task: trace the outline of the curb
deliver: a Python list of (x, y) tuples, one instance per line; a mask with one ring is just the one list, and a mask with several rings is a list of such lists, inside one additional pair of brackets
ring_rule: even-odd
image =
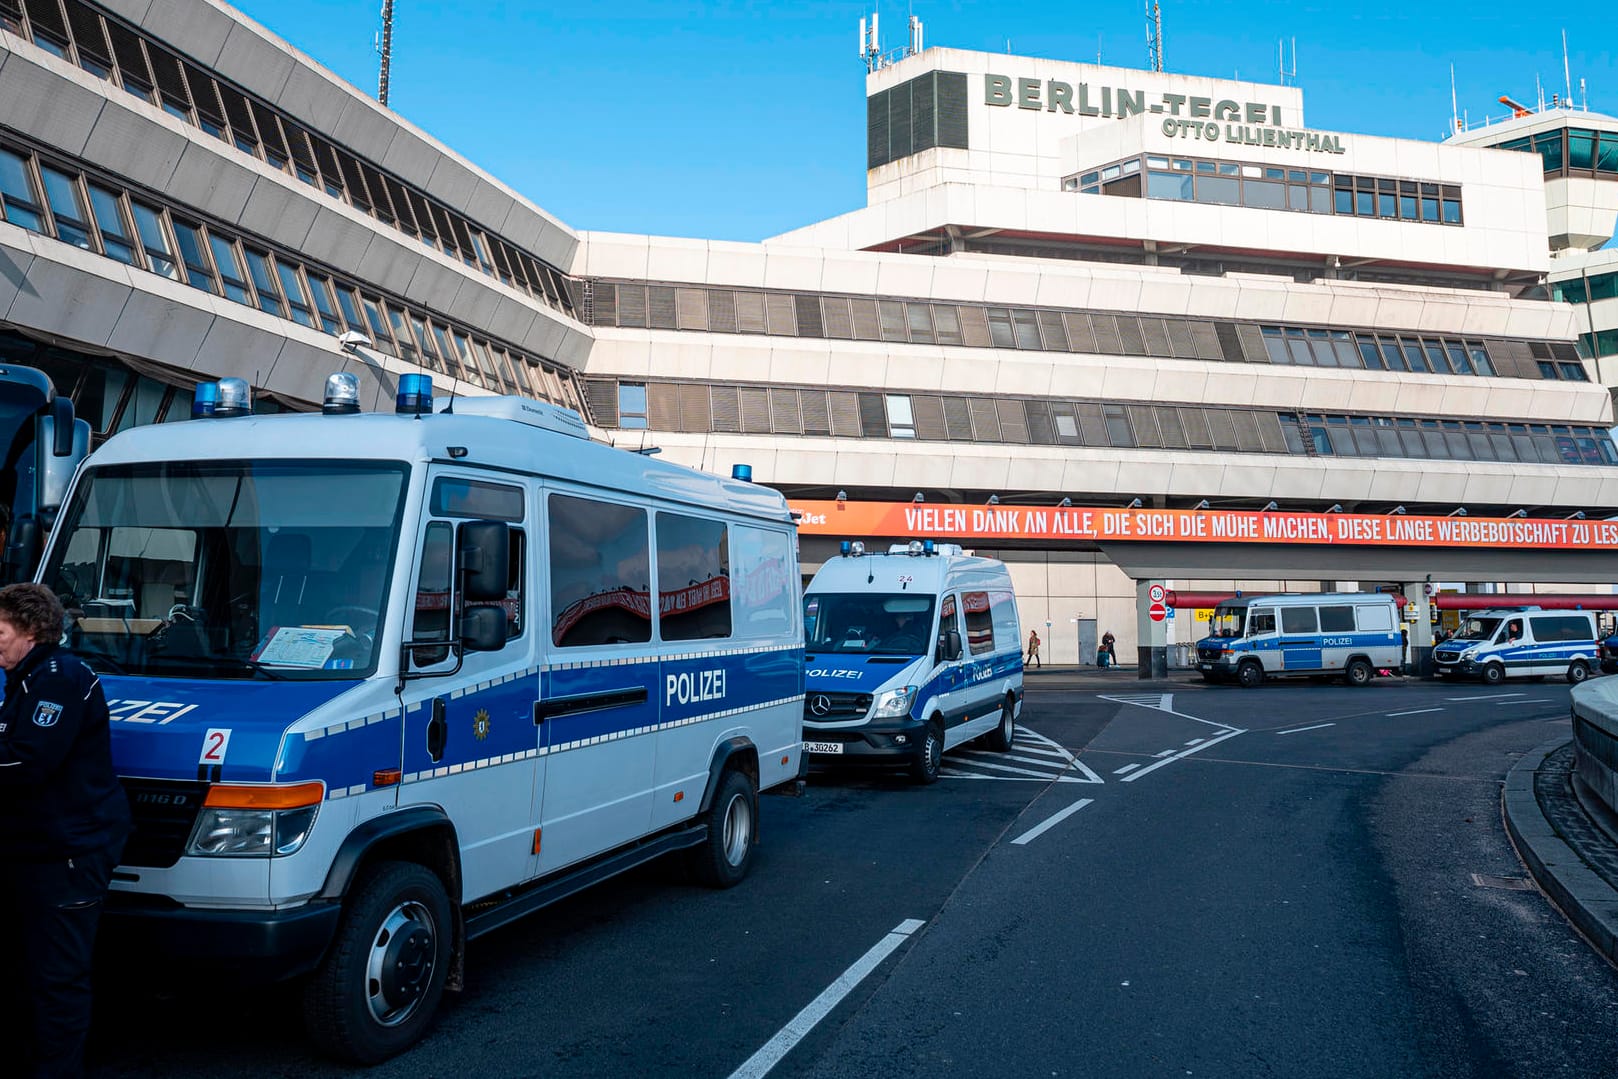
[(1518, 853), (1536, 883), (1570, 921), (1609, 961), (1618, 964), (1618, 892), (1591, 870), (1545, 816), (1534, 790), (1535, 778), (1548, 755), (1569, 744), (1570, 739), (1559, 738), (1525, 754), (1508, 772), (1502, 794), (1502, 809), (1507, 831)]

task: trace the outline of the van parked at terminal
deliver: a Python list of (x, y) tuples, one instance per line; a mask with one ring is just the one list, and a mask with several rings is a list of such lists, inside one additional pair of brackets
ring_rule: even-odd
[(1197, 643), (1197, 667), (1208, 682), (1233, 680), (1245, 687), (1256, 687), (1269, 677), (1328, 674), (1341, 676), (1350, 686), (1367, 686), (1379, 671), (1401, 667), (1403, 647), (1395, 599), (1382, 593), (1321, 593), (1236, 597), (1217, 605), (1210, 626), (1210, 636)]
[(932, 784), (940, 775), (943, 752), (980, 736), (996, 751), (1010, 750), (1023, 697), (1023, 663), (1020, 627), (1010, 575), (1003, 562), (964, 555), (958, 545), (917, 541), (893, 545), (886, 554), (864, 554), (862, 544), (844, 542), (842, 556), (825, 564), (812, 580), (805, 594), (805, 671), (804, 748), (811, 765), (869, 765), (907, 768), (919, 782)]
[(1546, 611), (1532, 606), (1473, 612), (1454, 636), (1434, 649), (1434, 672), (1440, 676), (1477, 677), (1487, 684), (1499, 684), (1509, 677), (1564, 676), (1569, 683), (1584, 682), (1599, 666), (1601, 649), (1592, 612), (1582, 611)]

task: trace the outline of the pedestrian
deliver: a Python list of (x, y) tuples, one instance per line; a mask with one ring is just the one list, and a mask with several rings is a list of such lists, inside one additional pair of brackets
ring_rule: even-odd
[(1041, 642), (1036, 631), (1031, 630), (1028, 642), (1025, 665), (1030, 664), (1037, 666), (1042, 666), (1042, 662), (1039, 657), (1039, 650)]
[(1111, 667), (1117, 667), (1117, 661), (1115, 641), (1114, 636), (1109, 630), (1103, 634), (1101, 645), (1101, 650), (1107, 654), (1108, 660), (1105, 665)]
[(6, 933), (0, 955), (22, 969), (6, 979), (19, 988), (31, 1042), (8, 1044), (8, 1055), (20, 1048), (36, 1077), (75, 1077), (83, 1075), (85, 1047), (91, 1020), (93, 946), (103, 902), (131, 826), (130, 807), (112, 767), (108, 708), (97, 675), (60, 644), (65, 614), (58, 598), (44, 585), (23, 583), (0, 588), (0, 667), (6, 671), (4, 699), (0, 706), (0, 932)]

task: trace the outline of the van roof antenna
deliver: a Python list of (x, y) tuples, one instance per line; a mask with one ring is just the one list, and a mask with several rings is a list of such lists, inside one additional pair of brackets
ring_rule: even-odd
[(443, 414), (448, 415), (453, 415), (453, 407), (458, 386), (459, 379), (452, 378), (450, 382), (450, 395), (444, 410)]

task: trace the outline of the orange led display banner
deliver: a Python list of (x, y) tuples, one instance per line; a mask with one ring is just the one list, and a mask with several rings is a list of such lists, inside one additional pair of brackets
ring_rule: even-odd
[(1618, 521), (1196, 510), (1099, 507), (982, 506), (792, 500), (802, 534), (853, 539), (876, 537), (956, 540), (1121, 541), (1296, 544), (1367, 546), (1424, 546), (1618, 550)]

